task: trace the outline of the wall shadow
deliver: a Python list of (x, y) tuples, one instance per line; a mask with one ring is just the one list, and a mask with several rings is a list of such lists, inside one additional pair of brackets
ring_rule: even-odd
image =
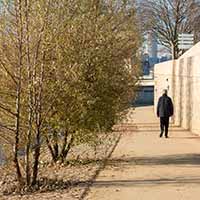
[[(134, 133), (139, 133), (148, 132), (153, 134), (153, 133), (157, 134), (160, 133), (160, 129), (158, 128), (151, 128), (153, 129), (147, 128), (138, 128), (122, 127), (124, 128), (115, 129), (114, 132), (122, 132), (123, 134), (123, 131), (128, 131)], [(169, 129), (169, 136), (172, 131), (174, 133), (172, 134), (177, 133), (182, 133), (186, 132), (184, 133), (188, 132), (187, 130), (175, 129), (171, 128), (173, 129)], [(180, 138), (185, 138), (183, 137), (174, 136), (170, 137), (171, 139), (174, 138), (174, 139), (177, 138), (175, 139), (179, 138), (182, 139)], [(195, 137), (188, 137), (191, 138), (200, 138), (200, 137), (196, 136), (197, 137), (193, 136)]]
[(195, 165), (200, 166), (200, 154), (179, 154), (175, 155), (160, 156), (152, 157), (131, 157), (120, 159), (111, 159), (107, 161), (107, 166), (112, 165), (120, 165), (121, 168), (121, 165), (125, 165), (129, 166), (134, 165), (144, 165), (148, 166), (159, 165), (190, 165), (194, 166)]
[(153, 179), (149, 179), (141, 180), (137, 179), (133, 180), (114, 180), (100, 181), (96, 181), (93, 185), (92, 187), (98, 187), (96, 188), (105, 187), (137, 187), (146, 186), (150, 187), (163, 185), (168, 185), (187, 184), (200, 184), (200, 177), (174, 177), (176, 178), (172, 178), (166, 179), (167, 178)]

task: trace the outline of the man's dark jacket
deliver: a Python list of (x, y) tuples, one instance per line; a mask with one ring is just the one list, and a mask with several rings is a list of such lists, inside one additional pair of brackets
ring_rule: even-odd
[(169, 97), (165, 94), (164, 95), (160, 97), (158, 102), (157, 109), (157, 116), (160, 117), (168, 117), (172, 116), (174, 111), (173, 108), (173, 104), (171, 98)]

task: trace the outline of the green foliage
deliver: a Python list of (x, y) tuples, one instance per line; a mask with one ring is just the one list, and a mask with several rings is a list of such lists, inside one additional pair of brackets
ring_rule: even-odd
[[(94, 144), (97, 139), (99, 133), (111, 131), (112, 127), (120, 117), (120, 113), (129, 106), (129, 101), (134, 99), (134, 90), (139, 71), (137, 52), (140, 45), (140, 40), (136, 24), (134, 6), (125, 1), (121, 5), (118, 1), (88, 0), (45, 0), (28, 1), (22, 0), (12, 5), (7, 11), (2, 14), (0, 42), (1, 72), (1, 82), (0, 91), (3, 95), (0, 100), (0, 126), (4, 126), (5, 130), (11, 132), (9, 141), (11, 146), (16, 142), (16, 134), (19, 139), (19, 149), (14, 149), (17, 157), (19, 150), (25, 151), (26, 161), (21, 164), (26, 166), (27, 179), (32, 172), (34, 185), (36, 181), (41, 145), (45, 138), (54, 161), (66, 158), (71, 147), (83, 143), (89, 143)], [(15, 126), (18, 119), (19, 129)], [(12, 15), (15, 9), (18, 15)], [(17, 109), (19, 115), (14, 115)], [(29, 185), (30, 180), (26, 180)]]
[[(130, 97), (132, 98), (137, 75), (137, 66), (128, 65), (127, 60), (131, 58), (136, 60), (136, 53), (139, 43), (137, 32), (137, 28), (134, 22), (135, 15), (133, 8), (125, 10), (106, 5), (103, 1), (77, 1), (78, 6), (74, 12), (73, 19), (69, 21), (69, 15), (64, 20), (65, 28), (62, 35), (60, 34), (56, 40), (58, 52), (55, 54), (59, 54), (58, 67), (61, 68), (62, 74), (58, 74), (56, 78), (56, 82), (64, 81), (65, 83), (64, 91), (60, 93), (60, 96), (54, 108), (56, 110), (62, 110), (68, 119), (70, 125), (79, 125), (75, 128), (87, 129), (93, 131), (98, 130), (109, 131), (116, 120), (116, 115), (126, 107)], [(65, 6), (63, 13), (69, 13), (68, 6)], [(63, 109), (57, 108), (62, 105)], [(62, 101), (59, 100), (61, 96)]]

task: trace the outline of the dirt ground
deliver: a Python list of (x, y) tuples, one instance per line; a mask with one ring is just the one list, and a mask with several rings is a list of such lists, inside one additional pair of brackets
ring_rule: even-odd
[(125, 130), (118, 145), (113, 154), (106, 167), (100, 174), (92, 186), (89, 194), (86, 199), (89, 200), (168, 200), (200, 200), (200, 137), (194, 135), (178, 127), (170, 127), (169, 138), (159, 138), (159, 120), (154, 116), (153, 107), (141, 107), (134, 110), (130, 110), (128, 119), (124, 121)]
[[(0, 200), (72, 200), (83, 199), (87, 193), (88, 189), (92, 182), (94, 180), (105, 164), (105, 160), (111, 155), (116, 146), (118, 142), (120, 137), (120, 133), (113, 133), (106, 135), (99, 135), (99, 140), (100, 144), (96, 146), (95, 150), (90, 145), (84, 144), (74, 147), (72, 149), (68, 158), (69, 163), (59, 164), (54, 164), (51, 162), (51, 158), (48, 154), (48, 151), (43, 152), (41, 156), (42, 158), (41, 162), (39, 166), (39, 181), (38, 188), (35, 192), (29, 193), (23, 193), (23, 195), (18, 195), (20, 194), (14, 192), (10, 193), (15, 188), (16, 181), (15, 176), (15, 172), (13, 166), (8, 164), (0, 167)], [(76, 159), (77, 156), (80, 159)], [(78, 163), (75, 161), (79, 161)]]

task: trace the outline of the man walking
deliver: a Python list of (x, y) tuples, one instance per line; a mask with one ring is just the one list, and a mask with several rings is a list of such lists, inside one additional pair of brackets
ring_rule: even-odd
[(161, 138), (165, 130), (165, 137), (168, 138), (168, 131), (169, 123), (169, 119), (173, 114), (173, 105), (172, 101), (170, 97), (168, 97), (167, 92), (167, 90), (163, 90), (163, 94), (159, 99), (157, 107), (157, 116), (160, 117), (160, 127), (161, 131), (160, 136)]

